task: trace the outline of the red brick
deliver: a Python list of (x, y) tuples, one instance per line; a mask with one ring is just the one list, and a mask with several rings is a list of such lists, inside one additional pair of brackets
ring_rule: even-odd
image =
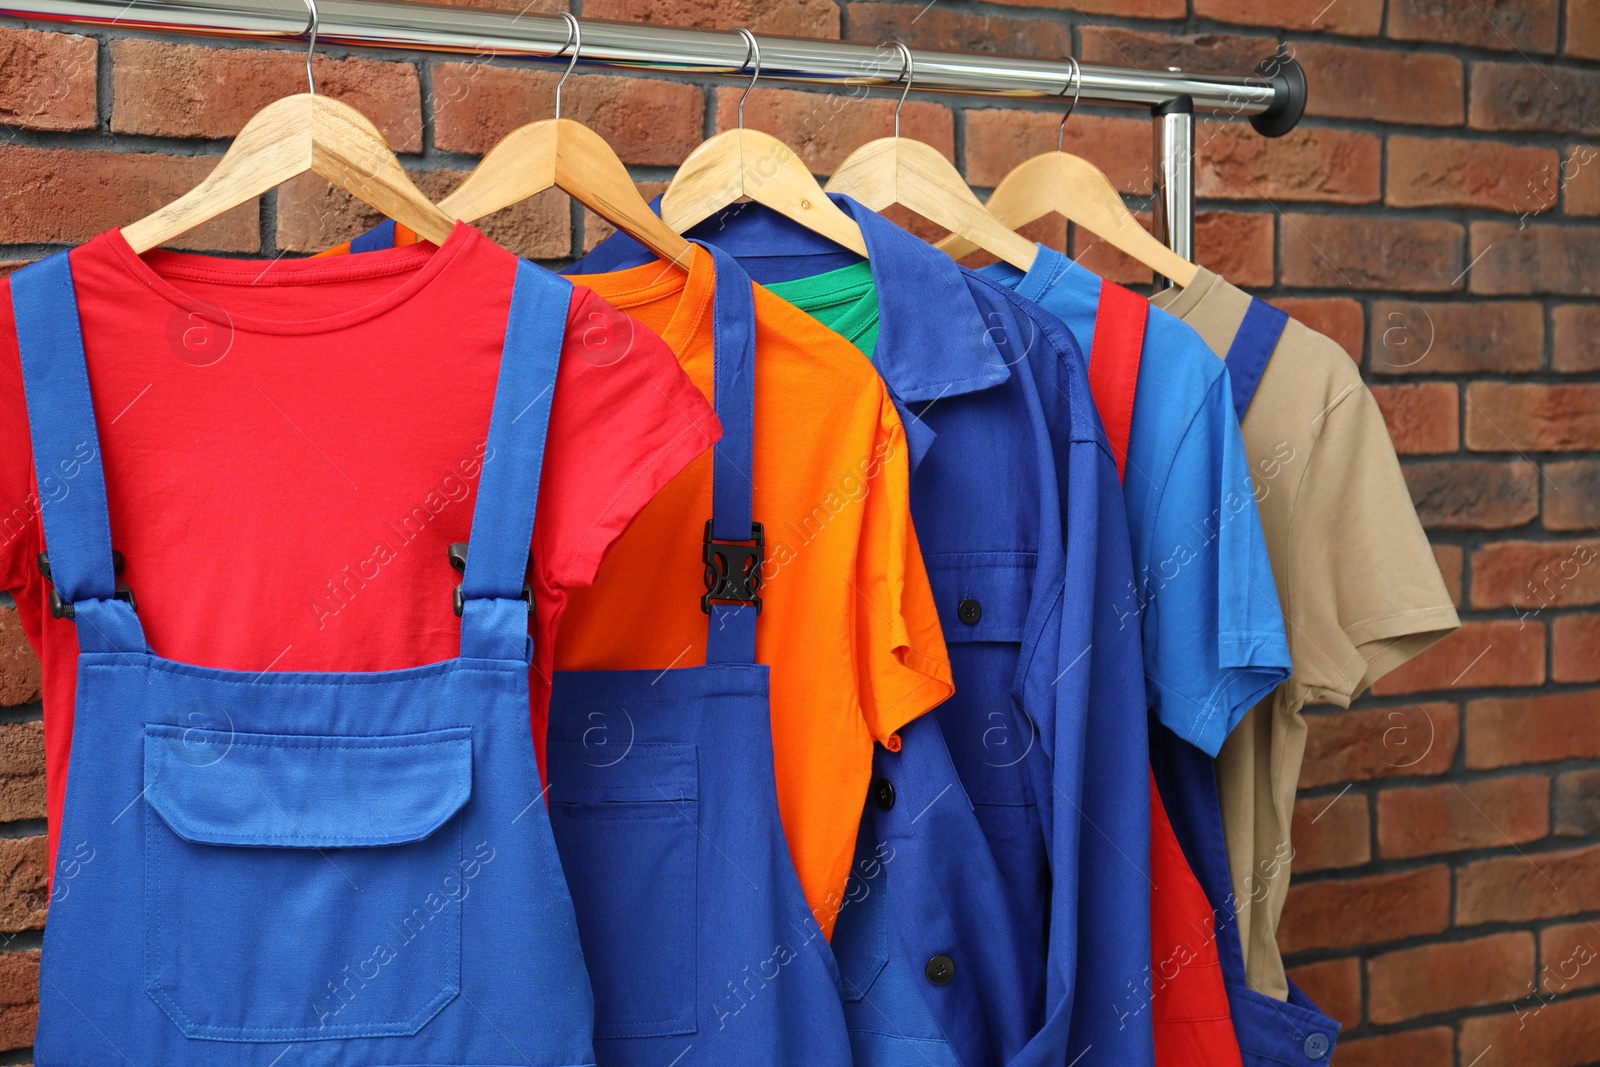
[[(972, 14), (907, 4), (866, 2), (848, 4), (846, 40), (878, 43), (899, 40), (914, 48), (1008, 55), (1040, 56), (1057, 59), (1072, 52), (1070, 32), (1064, 23), (1035, 18)], [(886, 49), (884, 63), (890, 73), (897, 73), (904, 63), (897, 50)]]
[(1390, 695), (1456, 688), (1475, 688), (1543, 685), (1545, 678), (1544, 662), (1545, 628), (1536, 622), (1513, 620), (1465, 621), (1458, 630), (1380, 679), (1372, 688), (1375, 695)]
[(27, 641), (14, 610), (0, 609), (0, 707), (11, 706), (28, 703), (39, 698), (41, 677), (40, 664)]
[[(177, 157), (152, 153), (47, 149), (5, 144), (0, 147), (0, 244), (53, 243), (78, 244), (114, 226), (126, 225), (173, 201), (199, 183), (217, 163), (215, 157)], [(249, 202), (171, 242), (169, 247), (238, 252), (259, 251), (259, 202)]]
[(747, 28), (756, 34), (818, 38), (838, 38), (840, 30), (839, 8), (829, 0), (787, 0), (783, 3), (772, 3), (765, 0), (585, 0), (582, 14), (587, 19), (594, 19), (713, 29)]
[[(112, 42), (113, 77), (111, 131), (169, 137), (218, 139), (234, 137), (251, 117), (274, 100), (307, 90), (303, 54), (297, 51), (218, 48), (141, 39), (120, 39)], [(412, 64), (319, 56), (313, 62), (318, 92), (350, 104), (372, 121), (396, 152), (416, 152), (422, 149), (421, 93), (416, 69)]]
[(1315, 298), (1301, 297), (1273, 298), (1273, 304), (1308, 327), (1333, 339), (1359, 364), (1363, 352), (1364, 310), (1359, 301), (1342, 297)]
[(1553, 348), (1552, 363), (1555, 370), (1565, 372), (1578, 372), (1600, 370), (1600, 305), (1561, 305), (1551, 311)]
[(1593, 1063), (1596, 1045), (1600, 1043), (1600, 997), (1590, 996), (1550, 1003), (1526, 994), (1510, 1012), (1467, 1018), (1461, 1022), (1458, 1038), (1459, 1062), (1468, 1067), (1577, 1067)]
[(0, 839), (0, 931), (7, 933), (41, 929), (44, 925), (49, 899), (48, 863), (45, 836), (37, 835), (29, 837)]
[(1478, 608), (1512, 607), (1536, 612), (1551, 607), (1579, 606), (1600, 603), (1600, 542), (1586, 541), (1558, 542), (1505, 541), (1490, 544), (1477, 551), (1472, 558), (1472, 604)]
[(1294, 870), (1300, 874), (1323, 870), (1360, 866), (1371, 860), (1371, 844), (1369, 838), (1369, 806), (1366, 796), (1346, 794), (1338, 797), (1318, 797), (1299, 800), (1294, 806), (1291, 836), (1294, 847)]
[(0, 29), (0, 122), (8, 126), (57, 131), (94, 128), (96, 121), (97, 85), (97, 41), (80, 35), (6, 27)]
[(1600, 615), (1583, 614), (1556, 617), (1552, 627), (1552, 681), (1568, 683), (1600, 681)]
[(1467, 124), (1474, 129), (1532, 131), (1543, 133), (1589, 133), (1593, 116), (1600, 107), (1600, 71), (1533, 63), (1520, 59), (1514, 62), (1476, 62), (1472, 73)]
[(1559, 170), (1552, 168), (1552, 173), (1542, 175), (1538, 187), (1538, 195), (1545, 201), (1551, 200), (1553, 188), (1559, 187), (1563, 211), (1570, 215), (1590, 217), (1600, 215), (1600, 166), (1596, 163), (1600, 155), (1600, 145), (1572, 145), (1566, 149)]
[(1202, 212), (1195, 217), (1195, 261), (1242, 287), (1269, 287), (1274, 281), (1274, 216), (1266, 213)]
[(1279, 947), (1285, 954), (1320, 948), (1342, 948), (1381, 943), (1442, 932), (1449, 924), (1450, 884), (1448, 868), (1438, 865), (1399, 874), (1382, 874), (1348, 880), (1290, 885), (1278, 934)]
[(1466, 395), (1466, 441), (1469, 449), (1476, 451), (1567, 451), (1600, 449), (1600, 384), (1551, 385), (1495, 382), (1476, 382), (1469, 385)]
[(1279, 227), (1281, 279), (1285, 285), (1321, 288), (1439, 292), (1460, 288), (1462, 272), (1466, 265), (1464, 227), (1447, 221), (1295, 214), (1284, 214)]
[(38, 721), (0, 725), (0, 822), (43, 819), (46, 812), (46, 797), (42, 725)]
[(1460, 608), (1462, 602), (1462, 593), (1464, 558), (1464, 552), (1461, 546), (1433, 544), (1432, 549), (1453, 604)]
[[(594, 129), (627, 164), (675, 166), (703, 139), (704, 98), (697, 87), (643, 79), (588, 74), (569, 80), (562, 93), (563, 115)], [(444, 63), (434, 71), (433, 85), (435, 146), (440, 149), (481, 155), (518, 126), (554, 115), (554, 89), (560, 76), (554, 72), (466, 63)]]
[(1398, 207), (1444, 206), (1475, 207), (1504, 212), (1536, 212), (1554, 207), (1554, 201), (1538, 192), (1542, 183), (1559, 172), (1560, 158), (1553, 149), (1474, 140), (1396, 136), (1389, 137), (1385, 202)]
[[(305, 252), (318, 251), (365, 231), (381, 219), (378, 212), (314, 176), (300, 176), (279, 189), (276, 240), (279, 248)], [(489, 237), (513, 252), (534, 260), (569, 257), (572, 245), (569, 200), (560, 190), (549, 190), (474, 223)], [(441, 200), (467, 176), (465, 171), (431, 171), (413, 175), (421, 190), (432, 199)]]
[(1295, 44), (1293, 53), (1305, 68), (1307, 81), (1319, 88), (1308, 96), (1307, 115), (1431, 126), (1454, 126), (1463, 121), (1463, 65), (1453, 56), (1429, 52), (1384, 50), (1322, 42)]
[(1192, 71), (1248, 71), (1277, 50), (1277, 41), (1271, 36), (1247, 36), (1218, 33), (1186, 34), (1151, 32), (1084, 23), (1080, 28), (1081, 42), (1079, 57), (1084, 64), (1164, 70), (1173, 66)]
[(1381, 26), (1383, 7), (1381, 0), (1345, 0), (1331, 5), (1317, 0), (1195, 0), (1194, 7), (1197, 16), (1240, 24), (1255, 25), (1291, 30), (1311, 30), (1359, 36), (1376, 36)]
[(1553, 805), (1554, 816), (1553, 833), (1564, 837), (1590, 837), (1600, 832), (1600, 768), (1587, 768), (1557, 775), (1555, 783)]
[[(976, 187), (993, 187), (1021, 161), (1056, 149), (1060, 117), (1051, 113), (1000, 109), (977, 109), (965, 111), (965, 158), (967, 179)], [(1085, 115), (1072, 117), (1065, 127), (1063, 150), (1085, 158), (1101, 169), (1120, 192), (1149, 195), (1152, 175), (1148, 119), (1106, 118)]]
[[(771, 134), (793, 149), (815, 174), (830, 174), (850, 153), (871, 140), (893, 136), (895, 99), (868, 96), (858, 87), (843, 87), (827, 93), (757, 88), (750, 93), (745, 105), (745, 125)], [(909, 100), (901, 113), (901, 135), (932, 145), (948, 158), (954, 159), (954, 119), (948, 108), (937, 104)], [(744, 90), (723, 88), (716, 93), (717, 129), (737, 129), (737, 104)]]
[(1325, 711), (1311, 707), (1305, 717), (1309, 731), (1298, 784), (1302, 789), (1361, 780), (1444, 774), (1453, 766), (1459, 741), (1459, 708), (1450, 703), (1430, 703), (1383, 709)]
[(1411, 385), (1374, 385), (1371, 391), (1382, 412), (1396, 451), (1402, 454), (1432, 454), (1456, 452), (1460, 441), (1458, 412), (1459, 394), (1455, 385), (1444, 383), (1426, 383)]
[(1530, 932), (1513, 932), (1453, 943), (1427, 945), (1380, 955), (1367, 961), (1367, 974), (1370, 990), (1369, 1020), (1376, 1025), (1396, 1023), (1426, 1015), (1510, 1001), (1526, 991), (1534, 976), (1534, 939)]
[(1569, 55), (1600, 60), (1600, 8), (1583, 0), (1569, 1), (1567, 5), (1564, 52)]
[(1585, 848), (1560, 852), (1513, 853), (1466, 864), (1457, 871), (1456, 922), (1459, 927), (1494, 922), (1520, 922), (1564, 916), (1600, 909), (1600, 844)]
[(1504, 529), (1525, 525), (1538, 516), (1539, 475), (1535, 465), (1525, 462), (1447, 461), (1443, 462), (1407, 464), (1403, 470), (1419, 518), (1427, 529)]
[(1329, 129), (1299, 128), (1278, 139), (1263, 138), (1245, 123), (1229, 123), (1210, 128), (1204, 141), (1197, 135), (1197, 196), (1251, 200), (1371, 203), (1381, 196), (1382, 142), (1376, 135)]
[(1473, 264), (1469, 273), (1471, 292), (1488, 295), (1525, 293), (1588, 296), (1600, 288), (1600, 264), (1592, 253), (1600, 239), (1600, 225), (1529, 224), (1520, 229), (1518, 223), (1473, 222), (1470, 228)]
[(1110, 14), (1128, 18), (1183, 18), (1186, 13), (1186, 0), (1011, 0), (1009, 6), (1066, 10), (1076, 15)]
[(1525, 697), (1480, 699), (1468, 702), (1466, 725), (1466, 765), (1471, 768), (1488, 768), (1576, 759), (1600, 759), (1600, 689)]
[(1383, 300), (1374, 304), (1371, 324), (1372, 366), (1373, 374), (1473, 374), (1485, 372), (1523, 372), (1537, 370), (1542, 365), (1545, 331), (1543, 306), (1533, 301), (1500, 301), (1442, 302)]
[(1391, 0), (1386, 31), (1389, 37), (1404, 40), (1437, 41), (1487, 49), (1554, 52), (1559, 0), (1480, 0), (1464, 5), (1453, 0)]
[(1446, 1026), (1349, 1041), (1340, 1040), (1337, 1049), (1337, 1067), (1440, 1067), (1454, 1067), (1453, 1032)]
[(1385, 790), (1379, 793), (1377, 833), (1378, 849), (1384, 858), (1406, 858), (1479, 848), (1492, 848), (1542, 839), (1549, 834), (1549, 779), (1542, 775)]
[(0, 951), (0, 1049), (25, 1049), (32, 1044), (38, 1017), (37, 993), (39, 977), (39, 950)]
[[(1539, 933), (1541, 966), (1540, 977), (1540, 991), (1548, 993), (1564, 993), (1600, 985), (1600, 935), (1591, 922), (1581, 922), (1547, 927)], [(1518, 992), (1525, 996), (1526, 988)]]
[(1543, 525), (1549, 530), (1570, 531), (1592, 530), (1600, 526), (1600, 462), (1592, 460), (1573, 460), (1544, 464), (1545, 492)]
[(1329, 1017), (1348, 1027), (1357, 1025), (1361, 1019), (1361, 966), (1356, 958), (1341, 958), (1290, 968), (1287, 973), (1291, 980)]

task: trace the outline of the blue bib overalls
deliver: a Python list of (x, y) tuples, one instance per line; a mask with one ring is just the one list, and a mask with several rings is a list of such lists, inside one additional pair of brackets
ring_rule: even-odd
[[(461, 593), (461, 655), (455, 659), (404, 670), (358, 673), (250, 673), (197, 667), (159, 657), (147, 646), (137, 614), (116, 588), (102, 465), (87, 463), (73, 493), (43, 511), (54, 610), (75, 620), (80, 643), (76, 718), (61, 833), (94, 847), (97, 858), (52, 907), (43, 949), (36, 1061), (42, 1067), (362, 1067), (570, 1067), (591, 1064), (592, 1004), (572, 909), (546, 815), (529, 732), (529, 606), (523, 594), (545, 439), (571, 286), (555, 274), (518, 264), (481, 482)], [(64, 252), (17, 272), (11, 281), (34, 457), (40, 479), (83, 441), (99, 448), (69, 261)], [(181, 589), (151, 589), (146, 597), (181, 596)]]
[[(755, 662), (761, 530), (752, 520), (755, 319), (750, 279), (725, 253), (707, 246), (715, 261), (714, 406), (724, 432), (714, 454), (712, 518), (707, 527), (705, 558), (709, 623), (706, 665), (678, 669), (560, 672), (554, 678), (548, 750), (551, 819), (576, 905), (580, 936), (595, 991), (597, 1059), (607, 1067), (846, 1067), (850, 1058), (833, 953), (806, 904), (778, 818), (768, 695), (768, 667)], [(693, 565), (698, 561), (662, 560), (662, 567)]]

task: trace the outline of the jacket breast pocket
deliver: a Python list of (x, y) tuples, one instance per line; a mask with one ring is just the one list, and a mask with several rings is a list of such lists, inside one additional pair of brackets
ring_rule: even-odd
[(415, 1034), (459, 993), (463, 881), (461, 812), (472, 789), (472, 740), (470, 727), (382, 737), (252, 734), (148, 724), (144, 735), (146, 992), (188, 1038), (221, 1041), (305, 1041)]
[(694, 744), (636, 743), (617, 759), (581, 742), (552, 740), (548, 749), (550, 818), (578, 920), (579, 933), (595, 998), (595, 1036), (600, 1039), (688, 1034), (696, 1031), (698, 816), (698, 774)]

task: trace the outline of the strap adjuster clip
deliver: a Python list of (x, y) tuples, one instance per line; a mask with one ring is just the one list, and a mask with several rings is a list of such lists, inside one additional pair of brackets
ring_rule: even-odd
[[(48, 552), (41, 552), (35, 560), (41, 574), (51, 585), (48, 597), (48, 607), (55, 618), (74, 619), (75, 609), (73, 603), (63, 598), (54, 586)], [(133, 611), (137, 612), (137, 602), (131, 589), (124, 581), (116, 580), (114, 584), (114, 599), (127, 603)], [(125, 561), (120, 551), (112, 550), (114, 575), (119, 575), (123, 572)]]
[[(452, 567), (459, 572), (464, 573), (466, 565), (468, 543), (458, 542), (449, 544), (447, 551), (447, 557)], [(463, 613), (464, 599), (461, 585), (457, 584), (453, 592), (453, 609), (456, 616), (461, 617)], [(527, 603), (529, 616), (534, 613), (534, 604), (533, 593), (530, 582), (524, 581), (521, 596)], [(529, 556), (529, 567), (533, 563), (531, 550)]]
[(715, 540), (713, 536), (713, 521), (708, 519), (705, 526), (702, 558), (706, 591), (701, 600), (702, 611), (709, 615), (713, 602), (748, 604), (755, 606), (757, 615), (761, 613), (762, 601), (759, 592), (763, 583), (762, 568), (764, 561), (764, 532), (762, 523), (752, 522), (749, 542)]

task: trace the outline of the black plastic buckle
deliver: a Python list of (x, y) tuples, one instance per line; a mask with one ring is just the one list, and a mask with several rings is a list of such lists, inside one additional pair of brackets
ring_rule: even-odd
[[(466, 564), (468, 544), (461, 542), (449, 544), (447, 551), (447, 557), (452, 567), (459, 572), (464, 573)], [(463, 613), (464, 598), (460, 584), (453, 590), (453, 613), (459, 618)], [(534, 611), (531, 583), (525, 580), (522, 591), (522, 598), (528, 603), (528, 612), (531, 616)], [(530, 568), (532, 564), (532, 554), (530, 550), (528, 561)]]
[(703, 546), (704, 581), (707, 592), (700, 598), (703, 613), (710, 614), (712, 602), (752, 604), (760, 615), (762, 604), (759, 593), (762, 583), (761, 567), (764, 561), (764, 531), (761, 523), (751, 523), (751, 537), (748, 542), (720, 541), (713, 538), (713, 521), (707, 520), (705, 527)]
[[(71, 602), (64, 599), (54, 587), (50, 565), (47, 552), (41, 552), (35, 560), (41, 575), (52, 584), (48, 597), (48, 606), (53, 616), (58, 618), (74, 619), (76, 610)], [(114, 599), (120, 600), (126, 603), (137, 613), (137, 603), (131, 588), (125, 583), (119, 580), (114, 583)], [(120, 576), (125, 566), (125, 559), (119, 551), (112, 550), (114, 574)]]

